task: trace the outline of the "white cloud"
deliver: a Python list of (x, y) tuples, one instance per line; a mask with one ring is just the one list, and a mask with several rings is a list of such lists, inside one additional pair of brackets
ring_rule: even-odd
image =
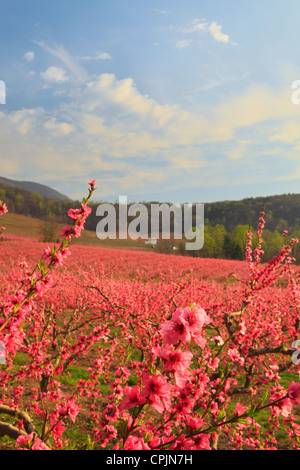
[(106, 52), (100, 52), (102, 53), (98, 53), (94, 56), (85, 56), (81, 58), (84, 60), (111, 60), (112, 58), (110, 54)]
[(190, 46), (192, 42), (191, 40), (178, 40), (176, 44), (176, 48), (181, 49), (183, 49)]
[(298, 144), (300, 140), (299, 127), (299, 123), (297, 120), (290, 122), (287, 123), (283, 126), (278, 129), (278, 133), (277, 133), (273, 135), (268, 139), (272, 142), (277, 141), (290, 144), (293, 143), (298, 142)]
[(230, 40), (229, 35), (222, 32), (222, 26), (217, 23), (216, 21), (210, 22), (204, 19), (199, 20), (195, 18), (190, 24), (181, 29), (181, 32), (186, 35), (187, 34), (198, 33), (196, 32), (204, 33), (208, 33), (212, 36), (215, 41), (220, 42), (227, 43), (232, 45), (236, 45), (236, 43)]
[(28, 51), (28, 52), (24, 54), (23, 59), (27, 61), (28, 62), (30, 62), (34, 60), (35, 56), (34, 52), (30, 51)]
[(183, 34), (187, 34), (199, 31), (202, 31), (207, 32), (209, 27), (208, 28), (208, 23), (204, 20), (199, 20), (195, 19), (187, 26), (181, 29), (181, 31)]
[(121, 119), (125, 118), (134, 128), (146, 125), (150, 128), (159, 128), (172, 120), (181, 116), (181, 112), (177, 106), (166, 105), (162, 106), (147, 95), (140, 94), (132, 78), (127, 78), (118, 80), (114, 74), (105, 73), (96, 77), (87, 83), (87, 86), (73, 94), (73, 99), (81, 103), (82, 108), (91, 112), (100, 112), (106, 114), (107, 119), (114, 119), (114, 115)]
[(73, 125), (66, 122), (59, 122), (54, 118), (53, 118), (48, 121), (46, 121), (44, 125), (45, 129), (52, 131), (57, 135), (61, 135), (65, 136), (69, 134), (75, 130), (73, 129), (75, 129)]
[(228, 43), (229, 41), (229, 37), (228, 35), (223, 33), (221, 25), (219, 25), (215, 22), (214, 22), (209, 25), (209, 30), (214, 39), (221, 42)]
[(54, 83), (63, 83), (69, 81), (69, 77), (67, 76), (66, 75), (66, 71), (61, 68), (53, 66), (49, 66), (46, 71), (40, 73), (41, 77), (47, 82)]
[(157, 9), (157, 7), (154, 11), (159, 14), (162, 15), (169, 15), (170, 13), (169, 11), (165, 10)]

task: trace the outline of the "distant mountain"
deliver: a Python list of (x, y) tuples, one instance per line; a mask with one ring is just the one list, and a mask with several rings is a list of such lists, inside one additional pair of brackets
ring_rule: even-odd
[(14, 186), (18, 186), (22, 187), (22, 188), (32, 192), (35, 192), (45, 197), (56, 199), (63, 201), (66, 200), (70, 200), (70, 198), (63, 194), (45, 185), (34, 182), (28, 181), (22, 181), (12, 180), (4, 177), (0, 177), (0, 182)]

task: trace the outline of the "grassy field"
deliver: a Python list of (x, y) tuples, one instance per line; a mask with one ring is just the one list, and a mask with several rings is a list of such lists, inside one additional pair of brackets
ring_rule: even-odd
[[(10, 213), (6, 213), (5, 216), (5, 221), (4, 225), (6, 229), (5, 234), (12, 236), (36, 239), (41, 240), (41, 228), (44, 222), (43, 220), (22, 215)], [(77, 244), (89, 246), (93, 246), (117, 248), (136, 249), (140, 249), (148, 251), (152, 251), (154, 249), (144, 244), (142, 240), (117, 240), (108, 239), (106, 240), (100, 240), (97, 236), (95, 231), (84, 230), (79, 240), (73, 237), (72, 244)], [(56, 242), (60, 237), (60, 229), (65, 226), (61, 224), (56, 224), (55, 231)]]

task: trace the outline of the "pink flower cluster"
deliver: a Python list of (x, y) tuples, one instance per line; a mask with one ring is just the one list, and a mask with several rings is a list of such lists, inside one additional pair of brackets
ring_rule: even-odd
[(20, 435), (16, 440), (16, 450), (48, 450), (47, 446), (38, 438), (34, 438), (34, 434), (33, 432), (28, 435)]
[(295, 381), (291, 381), (289, 384), (288, 391), (288, 397), (292, 404), (295, 405), (300, 405), (300, 383), (296, 383)]
[(202, 329), (212, 321), (202, 308), (198, 307), (192, 308), (186, 307), (184, 308), (178, 308), (173, 314), (171, 320), (168, 320), (163, 323), (161, 329), (163, 335), (163, 339), (165, 343), (173, 345), (180, 341), (183, 343), (188, 343), (193, 339), (200, 347), (204, 348), (206, 342), (202, 335)]
[(81, 203), (81, 208), (79, 209), (69, 209), (68, 214), (68, 215), (72, 220), (73, 218), (73, 224), (71, 228), (68, 224), (63, 228), (65, 229), (61, 229), (61, 236), (65, 238), (70, 239), (70, 238), (72, 234), (77, 238), (81, 236), (81, 232), (84, 228), (86, 218), (91, 212), (93, 210), (84, 203)]
[(6, 204), (1, 201), (0, 202), (0, 215), (1, 215), (8, 212), (8, 210)]

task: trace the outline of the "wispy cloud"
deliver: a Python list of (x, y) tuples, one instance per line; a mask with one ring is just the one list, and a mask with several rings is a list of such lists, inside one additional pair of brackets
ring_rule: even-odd
[(223, 76), (219, 74), (217, 78), (212, 78), (208, 80), (205, 84), (199, 87), (195, 90), (195, 92), (202, 91), (207, 91), (212, 90), (216, 88), (223, 87), (226, 85), (231, 85), (235, 83), (240, 82), (248, 78), (250, 74), (251, 73), (247, 72), (240, 76), (241, 75), (231, 75)]
[(24, 60), (28, 62), (30, 62), (34, 60), (35, 56), (34, 52), (30, 51), (29, 51), (25, 53), (23, 57), (23, 61)]
[(45, 122), (44, 127), (46, 129), (51, 131), (56, 135), (67, 135), (74, 131), (74, 127), (72, 124), (65, 122), (57, 122), (56, 118), (51, 118), (50, 120)]
[(188, 34), (193, 33), (199, 31), (207, 31), (207, 28), (208, 24), (205, 19), (200, 20), (198, 19), (194, 19), (193, 21), (186, 26), (180, 29), (183, 34)]
[(106, 52), (100, 52), (102, 53), (98, 53), (94, 56), (84, 56), (83, 55), (82, 60), (111, 60), (112, 58), (110, 54)]
[(183, 39), (185, 40), (181, 40), (177, 41), (176, 45), (175, 45), (177, 49), (182, 49), (186, 48), (190, 46), (192, 42), (191, 40)]
[(205, 19), (194, 19), (191, 23), (181, 29), (181, 32), (186, 35), (186, 34), (199, 33), (208, 33), (212, 36), (215, 41), (220, 42), (227, 43), (232, 45), (236, 45), (236, 43), (230, 40), (230, 38), (228, 34), (223, 33), (222, 26), (215, 21), (209, 22)]
[(169, 15), (170, 13), (170, 11), (159, 9), (156, 8), (154, 11), (157, 13), (161, 15)]
[(75, 79), (83, 81), (87, 79), (88, 75), (86, 72), (70, 54), (66, 50), (62, 45), (53, 44), (51, 45), (44, 43), (46, 42), (32, 41), (39, 46), (45, 51), (60, 60), (73, 76)]

